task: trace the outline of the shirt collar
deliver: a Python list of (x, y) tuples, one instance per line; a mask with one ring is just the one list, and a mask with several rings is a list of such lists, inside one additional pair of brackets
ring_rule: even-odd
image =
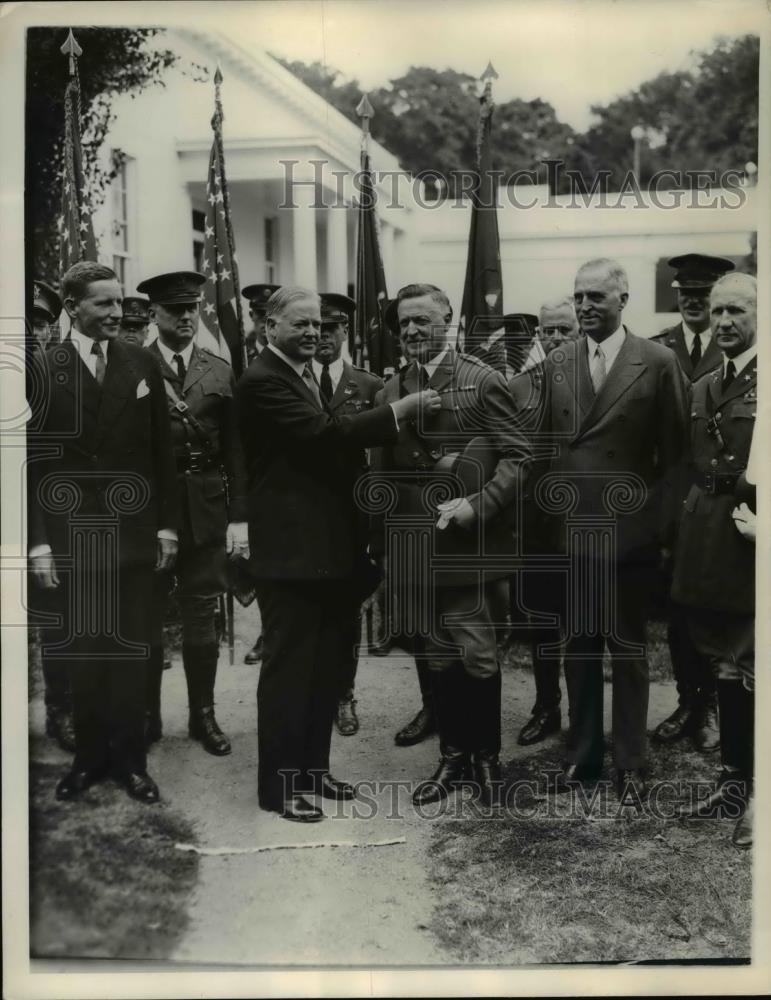
[(429, 361), (423, 364), (422, 366), (426, 371), (430, 380), (436, 369), (443, 361), (449, 350), (449, 347), (447, 344)]
[[(342, 355), (334, 361), (330, 363), (328, 367), (331, 379), (336, 382), (342, 377), (343, 371), (343, 358)], [(322, 371), (323, 365), (315, 359), (312, 362), (313, 369), (317, 377), (320, 377)]]
[(182, 358), (185, 369), (189, 368), (194, 345), (192, 340), (185, 348), (179, 351), (175, 351), (164, 344), (159, 336), (157, 343), (160, 351), (164, 359), (173, 370), (176, 366), (173, 360), (175, 354), (179, 354)]
[[(70, 331), (70, 338), (84, 360), (88, 358), (91, 353), (94, 339), (86, 335), (79, 331), (73, 326)], [(102, 346), (106, 360), (109, 351), (110, 341), (107, 339), (101, 341)]]
[(267, 347), (295, 372), (299, 376), (302, 378), (306, 367), (306, 362), (302, 361), (298, 361), (289, 357), (272, 343), (268, 343)]
[(607, 365), (610, 366), (619, 352), (624, 341), (625, 335), (625, 329), (622, 323), (614, 333), (599, 343), (587, 334), (587, 346), (590, 360), (594, 357), (597, 347), (601, 346)]
[(730, 359), (727, 355), (723, 354), (723, 373), (725, 374), (729, 360), (734, 361), (735, 371), (738, 375), (750, 362), (755, 356), (757, 352), (757, 345), (755, 344), (740, 354)]
[(709, 327), (705, 330), (698, 334), (689, 327), (684, 320), (681, 322), (686, 342), (689, 347), (691, 346), (695, 337), (699, 336), (704, 345), (705, 336), (707, 339), (711, 338), (711, 331)]

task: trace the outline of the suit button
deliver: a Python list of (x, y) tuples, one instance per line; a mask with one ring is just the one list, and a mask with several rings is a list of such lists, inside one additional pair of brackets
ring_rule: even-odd
[(710, 460), (710, 464), (713, 468), (718, 466), (718, 459), (714, 458)]
[(421, 453), (418, 451), (413, 451), (412, 456), (414, 459), (418, 459), (421, 457)]
[(716, 421), (720, 421), (722, 418), (722, 413), (723, 412), (720, 411), (716, 412), (715, 417)]

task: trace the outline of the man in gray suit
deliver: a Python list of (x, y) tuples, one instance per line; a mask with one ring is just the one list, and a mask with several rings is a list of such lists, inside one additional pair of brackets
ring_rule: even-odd
[(603, 757), (603, 651), (607, 643), (613, 666), (613, 737), (619, 794), (639, 798), (645, 791), (646, 730), (649, 683), (646, 643), (646, 613), (653, 573), (673, 533), (679, 476), (688, 440), (688, 413), (685, 381), (672, 351), (634, 335), (622, 324), (622, 312), (629, 298), (627, 276), (621, 264), (610, 259), (596, 259), (581, 266), (575, 279), (574, 302), (582, 336), (547, 357), (544, 382), (546, 396), (540, 433), (554, 446), (550, 469), (539, 485), (538, 499), (550, 517), (556, 551), (570, 554), (565, 670), (570, 712), (566, 765), (555, 789), (599, 775)]

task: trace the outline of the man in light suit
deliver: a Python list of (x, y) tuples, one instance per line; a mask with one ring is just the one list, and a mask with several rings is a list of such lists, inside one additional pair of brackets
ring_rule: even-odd
[[(355, 302), (347, 296), (335, 293), (321, 293), (321, 328), (313, 365), (314, 374), (318, 382), (323, 400), (331, 413), (354, 415), (372, 408), (376, 394), (383, 386), (383, 380), (366, 370), (355, 366), (343, 358), (342, 351), (355, 310)], [(347, 670), (335, 721), (338, 732), (342, 735), (354, 735), (359, 728), (354, 695), (361, 625), (361, 608), (357, 599), (351, 615), (351, 634), (345, 649)], [(361, 556), (365, 558), (367, 542), (366, 517), (361, 518)], [(361, 455), (361, 474), (367, 472), (367, 456), (363, 449)]]
[[(720, 276), (733, 270), (734, 264), (729, 259), (693, 253), (670, 258), (668, 264), (676, 272), (671, 286), (676, 289), (678, 309), (682, 318), (680, 323), (663, 331), (651, 340), (665, 345), (675, 352), (686, 379), (692, 384), (721, 364), (721, 352), (712, 335), (710, 324), (710, 290)], [(690, 636), (685, 609), (672, 600), (669, 607), (668, 643), (678, 694), (678, 707), (656, 727), (652, 738), (659, 743), (669, 743), (690, 735), (697, 749), (708, 753), (719, 747), (716, 682), (707, 659), (698, 652)], [(672, 567), (666, 567), (668, 579)]]
[(622, 324), (622, 312), (629, 298), (627, 276), (620, 264), (607, 258), (584, 263), (575, 277), (574, 300), (582, 337), (552, 353), (545, 362), (544, 388), (547, 395), (541, 432), (556, 448), (540, 492), (551, 518), (557, 550), (570, 554), (569, 605), (579, 610), (568, 616), (565, 665), (570, 714), (566, 765), (555, 787), (564, 790), (570, 782), (598, 777), (603, 760), (603, 653), (606, 642), (613, 662), (613, 734), (619, 794), (639, 797), (645, 792), (646, 732), (649, 681), (646, 647), (646, 612), (653, 572), (673, 534), (678, 483), (688, 439), (686, 384), (672, 351), (633, 335)]
[(236, 407), (248, 474), (248, 513), (251, 562), (264, 629), (264, 654), (258, 689), (259, 805), (292, 821), (313, 822), (323, 819), (323, 812), (304, 797), (307, 792), (338, 801), (354, 798), (355, 788), (329, 774), (331, 736), (346, 665), (344, 647), (350, 636), (351, 607), (362, 566), (354, 488), (361, 471), (361, 450), (396, 439), (399, 423), (440, 406), (436, 392), (418, 392), (392, 404), (363, 409), (354, 415), (334, 413), (323, 400), (310, 365), (317, 348), (321, 321), (319, 296), (308, 289), (284, 286), (267, 301), (267, 346), (236, 385)]
[(171, 568), (177, 551), (176, 485), (167, 404), (159, 367), (147, 351), (119, 340), (122, 292), (114, 271), (100, 264), (82, 261), (69, 269), (62, 281), (64, 304), (73, 326), (69, 337), (43, 355), (41, 408), (33, 414), (35, 459), (29, 467), (29, 559), (37, 585), (51, 596), (51, 613), (60, 620), (43, 631), (43, 653), (69, 664), (75, 727), (75, 757), (71, 768), (56, 787), (57, 798), (70, 801), (112, 770), (131, 796), (147, 804), (159, 800), (158, 788), (145, 769), (144, 716), (146, 669), (152, 632), (153, 572)]

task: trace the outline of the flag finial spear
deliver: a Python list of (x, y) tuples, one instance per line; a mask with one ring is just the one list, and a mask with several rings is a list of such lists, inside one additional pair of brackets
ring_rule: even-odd
[(60, 49), (61, 53), (69, 56), (69, 72), (70, 76), (74, 76), (76, 71), (76, 59), (82, 55), (82, 49), (75, 38), (70, 27), (67, 38)]
[(214, 83), (219, 86), (223, 81), (223, 76), (220, 65), (218, 62), (214, 76)]
[(362, 129), (365, 133), (369, 133), (369, 120), (374, 117), (375, 112), (365, 92), (356, 108), (356, 114), (362, 121)]
[(499, 79), (499, 75), (489, 60), (487, 66), (481, 75), (480, 79), (484, 81), (489, 80)]

